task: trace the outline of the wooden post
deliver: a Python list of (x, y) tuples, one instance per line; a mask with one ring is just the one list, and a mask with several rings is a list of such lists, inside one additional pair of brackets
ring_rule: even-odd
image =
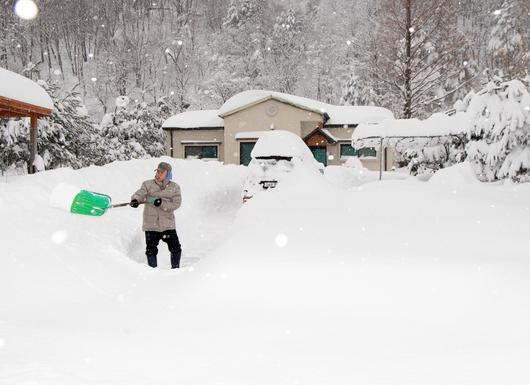
[(28, 168), (28, 172), (29, 174), (33, 174), (34, 173), (34, 169), (33, 165), (37, 152), (37, 116), (35, 115), (31, 115), (30, 139), (29, 145), (30, 155), (30, 156)]

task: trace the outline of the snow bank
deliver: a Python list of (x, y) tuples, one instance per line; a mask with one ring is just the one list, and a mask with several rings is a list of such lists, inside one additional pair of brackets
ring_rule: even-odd
[(0, 67), (0, 96), (6, 98), (15, 100), (51, 110), (53, 109), (53, 101), (44, 89), (40, 85), (25, 77)]
[[(123, 162), (77, 170), (65, 169), (47, 171), (0, 185), (0, 242), (3, 260), (0, 272), (0, 383), (10, 385), (35, 383), (63, 385), (152, 384), (308, 384), (477, 384), (488, 385), (529, 383), (530, 307), (528, 208), (530, 186), (465, 184), (457, 188), (410, 180), (367, 183), (346, 189), (301, 174), (241, 206), (240, 195), (245, 167), (164, 158)], [(61, 182), (112, 195), (115, 201), (126, 201), (162, 160), (170, 162), (183, 193), (183, 207), (176, 212), (177, 229), (184, 249), (184, 268), (179, 271), (147, 268), (143, 254), (141, 210), (129, 208), (111, 210), (102, 217), (76, 216), (50, 207), (47, 203), (54, 188)], [(160, 243), (160, 262), (164, 261), (165, 244)]]
[(446, 185), (462, 185), (475, 183), (479, 183), (474, 170), (472, 164), (466, 161), (447, 168), (442, 169), (433, 174), (429, 181), (429, 182), (433, 184)]
[(68, 211), (69, 212), (71, 208), (72, 203), (77, 194), (82, 190), (75, 186), (64, 183), (60, 183), (51, 191), (49, 202), (50, 206)]

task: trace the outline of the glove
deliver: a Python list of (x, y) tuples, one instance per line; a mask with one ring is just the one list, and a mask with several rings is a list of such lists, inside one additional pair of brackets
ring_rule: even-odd
[(138, 208), (139, 207), (139, 203), (138, 200), (135, 199), (131, 200), (130, 205), (130, 206), (134, 208)]
[(161, 205), (162, 201), (161, 198), (157, 197), (148, 197), (147, 200), (148, 203), (152, 204), (157, 207)]

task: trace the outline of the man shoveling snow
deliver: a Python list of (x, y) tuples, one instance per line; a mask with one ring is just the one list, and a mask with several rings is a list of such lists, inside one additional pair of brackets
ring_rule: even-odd
[(171, 165), (165, 162), (161, 162), (157, 167), (154, 179), (143, 182), (141, 187), (131, 198), (130, 206), (136, 208), (142, 203), (146, 203), (144, 209), (142, 230), (145, 231), (146, 247), (146, 255), (149, 266), (153, 267), (157, 267), (158, 242), (161, 240), (167, 243), (171, 256), (171, 268), (179, 268), (181, 253), (181, 246), (176, 231), (174, 211), (181, 206), (181, 191), (179, 185), (172, 181), (172, 170)]

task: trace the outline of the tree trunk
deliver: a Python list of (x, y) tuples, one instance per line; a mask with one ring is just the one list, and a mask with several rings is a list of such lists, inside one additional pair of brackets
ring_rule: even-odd
[(405, 91), (405, 97), (404, 104), (403, 117), (407, 119), (412, 117), (412, 102), (411, 69), (411, 50), (412, 36), (413, 32), (411, 22), (411, 0), (405, 0), (406, 26), (405, 49), (405, 77), (404, 81)]

